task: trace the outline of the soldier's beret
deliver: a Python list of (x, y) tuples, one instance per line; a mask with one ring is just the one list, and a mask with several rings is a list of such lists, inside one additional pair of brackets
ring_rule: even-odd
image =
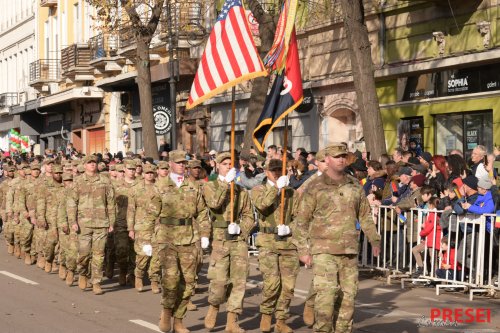
[(152, 173), (156, 172), (157, 169), (156, 165), (152, 164), (146, 164), (143, 168), (143, 172), (146, 173)]
[(188, 167), (191, 168), (201, 168), (201, 161), (197, 160), (190, 160), (188, 164)]
[(222, 152), (224, 153), (219, 153), (216, 158), (216, 162), (219, 163), (220, 163), (226, 159), (231, 159), (231, 153), (227, 152)]
[(168, 162), (164, 161), (159, 161), (157, 165), (158, 167), (158, 169), (169, 169), (169, 167)]
[(92, 162), (97, 163), (97, 156), (93, 155), (88, 155), (83, 158), (83, 163), (86, 164)]
[(130, 169), (135, 169), (137, 166), (137, 164), (135, 160), (127, 159), (124, 162), (124, 164), (125, 168)]
[(169, 161), (176, 162), (174, 163), (186, 162), (187, 160), (186, 158), (187, 152), (180, 150), (174, 150), (169, 153)]
[(30, 167), (32, 171), (33, 170), (41, 170), (41, 167), (39, 163), (31, 163)]
[(124, 171), (124, 164), (116, 164), (115, 168), (116, 170), (116, 171), (120, 172)]
[(325, 158), (325, 152), (323, 148), (322, 150), (318, 151), (316, 155), (316, 160), (322, 162), (324, 162)]
[(114, 164), (110, 164), (109, 167), (109, 171), (113, 171), (116, 170), (116, 165)]
[(58, 164), (54, 164), (52, 168), (52, 172), (55, 173), (63, 173), (63, 170), (62, 165)]
[(325, 157), (326, 156), (336, 157), (342, 155), (347, 154), (347, 149), (345, 145), (343, 144), (333, 144), (324, 148)]
[(282, 170), (282, 161), (278, 159), (272, 159), (268, 161), (267, 161), (264, 168), (269, 171), (278, 171)]
[(64, 172), (62, 177), (63, 181), (68, 181), (73, 180), (73, 175), (72, 173)]
[(78, 174), (79, 173), (84, 173), (85, 171), (84, 165), (83, 164), (79, 164), (77, 167)]

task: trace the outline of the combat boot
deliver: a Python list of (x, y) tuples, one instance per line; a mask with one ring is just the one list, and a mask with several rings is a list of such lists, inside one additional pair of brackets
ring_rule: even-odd
[(35, 265), (33, 264), (37, 263), (37, 259), (36, 256), (32, 255), (30, 257), (30, 265)]
[(131, 274), (127, 274), (127, 276), (126, 281), (127, 285), (134, 287), (135, 287), (135, 283), (136, 279), (135, 280), (135, 275)]
[(78, 283), (79, 287), (82, 291), (86, 289), (87, 285), (87, 277), (86, 277), (82, 275), (79, 276), (79, 281)]
[(187, 311), (195, 311), (197, 310), (197, 306), (195, 304), (194, 305), (190, 299), (187, 305)]
[(126, 280), (127, 276), (127, 271), (121, 269), (120, 272), (118, 281), (120, 286), (125, 286), (127, 282)]
[(285, 322), (285, 320), (281, 319), (277, 319), (274, 332), (277, 333), (293, 333), (293, 331)]
[(57, 273), (59, 270), (59, 268), (56, 262), (55, 261), (52, 263), (51, 272), (53, 273)]
[(151, 284), (151, 289), (153, 294), (159, 294), (161, 291), (159, 287), (159, 286), (158, 282), (154, 281), (152, 281)]
[(143, 282), (142, 278), (135, 277), (135, 288), (138, 292), (142, 292), (143, 290)]
[(93, 291), (94, 295), (100, 295), (104, 294), (104, 292), (101, 287), (99, 283), (95, 284), (93, 284)]
[(61, 280), (65, 280), (66, 278), (66, 273), (67, 275), (66, 268), (64, 265), (60, 264), (59, 267), (59, 277)]
[(261, 332), (270, 332), (271, 330), (271, 328), (272, 316), (268, 314), (263, 314), (261, 315), (260, 328)]
[(108, 260), (106, 262), (105, 271), (105, 275), (108, 279), (112, 279), (114, 274), (114, 264), (109, 257)]
[(46, 262), (45, 265), (44, 269), (46, 273), (50, 273), (52, 269), (52, 263), (48, 262)]
[(185, 327), (181, 318), (174, 318), (174, 333), (190, 333), (190, 331)]
[(305, 303), (303, 314), (303, 320), (306, 325), (306, 326), (311, 327), (313, 326), (315, 318), (314, 315), (314, 307), (309, 306), (306, 304)]
[(24, 258), (24, 262), (26, 265), (30, 265), (32, 264), (32, 260), (30, 255), (28, 254), (26, 254)]
[(238, 314), (237, 314), (233, 312), (228, 312), (227, 315), (227, 323), (225, 328), (225, 332), (230, 333), (245, 333), (245, 330), (240, 327), (238, 323)]
[(70, 287), (73, 285), (74, 278), (74, 274), (73, 272), (68, 270), (67, 272), (65, 282), (66, 280), (66, 285)]
[(14, 246), (14, 256), (19, 259), (20, 259), (21, 255), (21, 251), (20, 246), (21, 245), (17, 244), (15, 245)]
[(160, 320), (158, 326), (161, 332), (170, 332), (171, 330), (171, 325), (172, 309), (162, 309), (161, 315), (160, 316)]
[(38, 255), (37, 266), (38, 267), (42, 269), (44, 269), (45, 265), (45, 261), (46, 263), (44, 256), (40, 255)]
[(218, 314), (219, 308), (220, 307), (216, 306), (210, 304), (209, 307), (207, 314), (205, 318), (204, 323), (206, 329), (211, 330), (215, 327), (217, 314)]
[(14, 246), (12, 244), (8, 244), (7, 246), (8, 252), (8, 254), (13, 255), (14, 253)]
[(20, 251), (20, 259), (24, 260), (26, 256), (26, 253), (24, 251)]

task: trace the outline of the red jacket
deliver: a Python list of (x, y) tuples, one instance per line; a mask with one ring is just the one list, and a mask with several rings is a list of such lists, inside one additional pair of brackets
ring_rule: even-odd
[[(457, 251), (453, 248), (449, 250), (449, 256), (450, 268), (447, 269), (453, 270), (454, 269), (455, 261), (455, 251)], [(442, 254), (442, 260), (441, 264), (447, 264), (448, 260), (448, 254), (445, 250)], [(459, 262), (457, 260), (457, 270), (461, 270), (461, 266)], [(440, 268), (444, 269), (443, 266)]]
[[(420, 237), (426, 237), (426, 246), (429, 248), (434, 248), (439, 251), (440, 247), (440, 243), (442, 235), (442, 230), (439, 223), (440, 218), (436, 212), (429, 212), (429, 213), (425, 222), (423, 228), (420, 232)], [(434, 221), (436, 218), (436, 230), (434, 234)]]

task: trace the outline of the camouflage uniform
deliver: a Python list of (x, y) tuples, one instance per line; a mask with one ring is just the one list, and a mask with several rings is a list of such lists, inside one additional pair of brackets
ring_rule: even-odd
[[(161, 210), (161, 196), (157, 187), (153, 184), (147, 184), (143, 181), (137, 184), (133, 189), (132, 195), (129, 198), (127, 218), (128, 231), (135, 231), (134, 247), (136, 254), (136, 258), (135, 277), (140, 279), (144, 278), (145, 272), (149, 262), (149, 279), (153, 282), (160, 282), (161, 276), (161, 269), (158, 254), (158, 244), (156, 239), (155, 230), (156, 222)], [(153, 249), (151, 258), (143, 250), (144, 245), (151, 245)], [(145, 172), (149, 171), (150, 167), (145, 167)]]
[[(65, 189), (62, 183), (59, 183), (54, 180), (47, 179), (38, 196), (36, 209), (37, 219), (41, 225), (46, 225), (47, 235), (44, 250), (45, 261), (48, 263), (54, 262), (56, 246), (59, 240), (58, 225), (59, 207), (64, 200)], [(53, 173), (62, 173), (62, 167), (59, 165), (53, 165)]]
[[(10, 188), (10, 185), (14, 178), (7, 178), (0, 183), (0, 190), (1, 212), (1, 216), (3, 223), (3, 229), (4, 235), (6, 242), (9, 247), (9, 249), (13, 251), (14, 242), (13, 235), (10, 230), (12, 229), (12, 219), (10, 219), (6, 209), (7, 195)], [(6, 170), (16, 171), (14, 166), (8, 166)]]
[[(6, 212), (9, 217), (9, 226), (5, 232), (5, 236), (8, 243), (15, 246), (19, 257), (20, 255), (20, 234), (21, 226), (24, 226), (26, 222), (25, 216), (21, 216), (21, 209), (19, 201), (21, 189), (24, 184), (26, 180), (26, 176), (19, 176), (13, 179), (9, 184), (9, 189), (7, 193), (6, 202)], [(27, 164), (23, 163), (18, 167), (26, 172), (29, 167)]]
[[(77, 224), (80, 230), (78, 238), (79, 244), (78, 271), (81, 276), (87, 277), (91, 276), (92, 284), (100, 284), (102, 277), (102, 271), (103, 265), (105, 244), (109, 226), (115, 224), (115, 202), (114, 191), (109, 179), (97, 174), (92, 176), (85, 173), (74, 180), (74, 190), (71, 195), (67, 200), (68, 222), (70, 226)], [(91, 156), (86, 156), (83, 162), (95, 161), (95, 157)]]
[[(256, 238), (256, 245), (259, 249), (259, 267), (263, 277), (263, 289), (262, 293), (263, 299), (260, 306), (260, 313), (270, 316), (274, 313), (277, 320), (284, 321), (289, 317), (288, 312), (291, 300), (294, 295), (294, 288), (299, 269), (299, 263), (296, 246), (291, 243), (291, 236), (279, 237), (277, 233), (277, 228), (281, 219), (280, 201), (281, 197), (277, 187), (268, 182), (254, 187), (251, 191), (251, 197), (258, 214), (259, 232)], [(293, 227), (294, 223), (292, 219), (294, 215), (298, 201), (298, 197), (292, 188), (285, 187), (285, 215), (284, 224)]]
[[(72, 182), (69, 186), (65, 184), (64, 195), (64, 199), (60, 201), (58, 209), (58, 223), (57, 227), (59, 232), (60, 248), (60, 264), (64, 266), (66, 270), (74, 273), (77, 267), (78, 251), (78, 236), (68, 223), (67, 206), (67, 198), (73, 195), (71, 191), (74, 191), (74, 185)], [(72, 174), (68, 173), (63, 173), (63, 181), (73, 180)]]
[(225, 302), (228, 293), (226, 311), (238, 314), (242, 313), (243, 302), (246, 286), (246, 282), (248, 271), (248, 250), (247, 239), (254, 225), (251, 203), (248, 193), (239, 185), (235, 185), (234, 194), (234, 222), (240, 225), (241, 231), (239, 235), (228, 235), (227, 228), (231, 220), (230, 193), (230, 183), (218, 179), (214, 181), (205, 183), (203, 187), (203, 194), (210, 213), (213, 237), (212, 250), (207, 276), (210, 282), (208, 301), (210, 305), (218, 307)]
[[(170, 177), (166, 177), (158, 186), (161, 194), (162, 204), (159, 229), (157, 235), (159, 246), (159, 256), (164, 275), (162, 279), (163, 295), (163, 309), (171, 310), (174, 318), (181, 319), (185, 316), (186, 308), (195, 286), (196, 267), (198, 252), (196, 245), (200, 237), (210, 237), (210, 224), (205, 203), (203, 199), (200, 185), (185, 178), (179, 188)], [(178, 162), (185, 161), (186, 152), (178, 151), (171, 151), (170, 156), (171, 161)], [(200, 231), (200, 235), (196, 232), (196, 228)]]
[[(134, 243), (129, 237), (127, 229), (127, 210), (130, 197), (134, 191), (134, 187), (140, 182), (135, 179), (131, 184), (124, 180), (115, 186), (116, 217), (116, 221), (113, 228), (114, 240), (114, 244), (116, 260), (119, 266), (121, 275), (133, 275), (134, 273), (135, 260)], [(136, 163), (131, 160), (127, 160), (124, 167), (128, 168), (132, 167), (135, 169)]]
[[(352, 332), (354, 305), (358, 284), (358, 259), (359, 247), (358, 232), (355, 227), (357, 219), (363, 231), (373, 246), (379, 246), (380, 239), (371, 216), (371, 208), (358, 181), (345, 177), (339, 182), (335, 182), (327, 174), (323, 174), (311, 183), (301, 199), (296, 220), (296, 228), (293, 232), (293, 241), (297, 246), (300, 256), (313, 255), (314, 289), (316, 293), (315, 302), (315, 317), (314, 332), (334, 332), (339, 333)], [(345, 145), (334, 145), (326, 148), (326, 154), (335, 157), (346, 153)], [(335, 299), (340, 290), (342, 291), (340, 305), (334, 327), (334, 310)]]

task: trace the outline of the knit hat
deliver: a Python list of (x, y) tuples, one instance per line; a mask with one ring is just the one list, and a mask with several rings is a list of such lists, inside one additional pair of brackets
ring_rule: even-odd
[(466, 185), (470, 188), (476, 190), (477, 190), (478, 186), (478, 179), (474, 176), (470, 175), (463, 179), (464, 186), (465, 185)]
[(418, 175), (413, 176), (411, 180), (416, 186), (421, 187), (424, 185), (426, 179), (425, 175), (421, 174), (416, 174)]

